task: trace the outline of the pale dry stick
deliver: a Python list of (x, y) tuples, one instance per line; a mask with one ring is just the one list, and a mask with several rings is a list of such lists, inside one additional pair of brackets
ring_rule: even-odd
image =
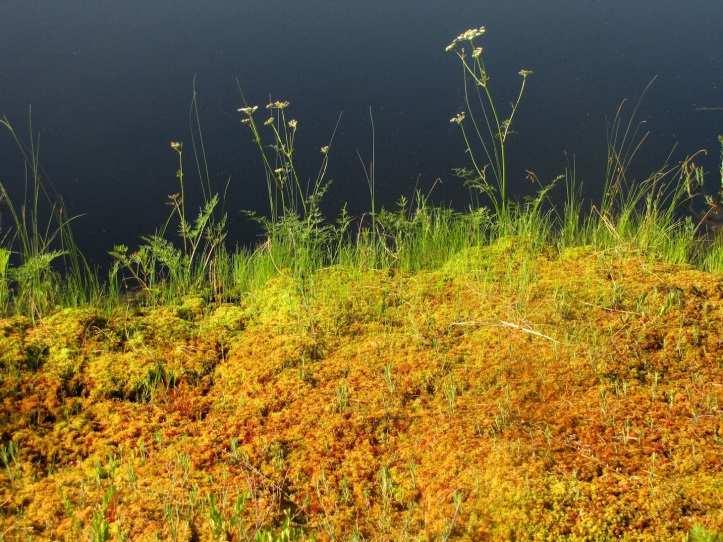
[(444, 537), (444, 542), (448, 541), (451, 535), (454, 528), (454, 525), (458, 517), (461, 506), (461, 499), (459, 502), (455, 502), (455, 510), (447, 531)]
[(459, 322), (454, 322), (450, 324), (450, 326), (463, 327), (491, 326), (495, 326), (497, 324), (493, 321), (461, 321)]
[(499, 324), (502, 327), (506, 327), (518, 330), (528, 334), (532, 335), (549, 340), (555, 344), (559, 344), (559, 341), (547, 335), (543, 334), (528, 327), (523, 326), (514, 323), (501, 320)]
[[(329, 513), (327, 508), (323, 501), (322, 494), (321, 490), (319, 486), (319, 480), (317, 480), (314, 485), (318, 500), (324, 514), (322, 521), (324, 523), (324, 527), (331, 541), (335, 541), (336, 539), (331, 522), (329, 519)], [(338, 507), (335, 500), (334, 505), (334, 512), (337, 513), (338, 511)], [(328, 484), (326, 484), (326, 480), (324, 480), (326, 486), (324, 490), (328, 490)]]
[(560, 342), (552, 337), (544, 334), (533, 329), (519, 324), (502, 320), (497, 321), (478, 321), (452, 322), (451, 326), (469, 327), (474, 326), (488, 326), (501, 327), (513, 329), (548, 340), (555, 344), (560, 344)]
[(591, 303), (582, 301), (580, 303), (588, 306), (609, 312), (624, 314), (636, 316), (640, 317), (643, 315), (637, 312), (636, 312), (617, 309), (605, 307)]

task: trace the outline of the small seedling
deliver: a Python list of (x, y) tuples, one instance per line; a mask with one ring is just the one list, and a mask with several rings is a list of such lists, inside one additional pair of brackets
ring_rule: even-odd
[(337, 412), (344, 412), (349, 406), (349, 390), (348, 386), (344, 381), (337, 386), (336, 393), (336, 408)]
[(226, 522), (218, 506), (216, 497), (214, 494), (210, 494), (208, 498), (208, 516), (211, 530), (215, 540), (220, 540), (224, 538), (226, 534)]
[(0, 445), (0, 459), (7, 472), (8, 478), (12, 481), (14, 480), (19, 472), (19, 467), (18, 463), (19, 451), (17, 444), (13, 441), (8, 441), (6, 444)]
[(448, 405), (449, 410), (451, 413), (455, 411), (458, 393), (458, 389), (456, 383), (452, 380), (446, 380), (443, 385), (443, 393)]
[(384, 372), (383, 377), (388, 390), (390, 394), (394, 394), (396, 388), (392, 371), (392, 367), (389, 363), (384, 366)]

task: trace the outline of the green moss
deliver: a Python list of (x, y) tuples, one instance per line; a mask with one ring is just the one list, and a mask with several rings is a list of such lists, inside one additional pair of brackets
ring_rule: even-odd
[(186, 296), (181, 299), (181, 303), (177, 311), (177, 315), (184, 320), (194, 320), (200, 318), (203, 314), (206, 304), (204, 298), (200, 296)]
[(203, 336), (209, 335), (214, 336), (225, 336), (243, 330), (246, 324), (246, 311), (241, 307), (237, 305), (224, 304), (217, 307), (199, 323), (199, 334)]
[(30, 326), (30, 322), (24, 318), (9, 318), (7, 319), (0, 319), (0, 370), (7, 370), (20, 367), (24, 362), (24, 336), (26, 329)]
[(95, 309), (87, 308), (66, 308), (50, 315), (42, 320), (39, 325), (28, 332), (28, 341), (45, 343), (52, 348), (72, 347), (76, 346), (106, 326), (107, 322)]
[(450, 274), (469, 273), (488, 273), (495, 276), (507, 271), (509, 267), (532, 257), (536, 254), (532, 244), (519, 237), (503, 237), (488, 245), (465, 248), (448, 260), (442, 268), (443, 272)]
[(148, 375), (155, 367), (158, 361), (152, 354), (135, 352), (125, 353), (108, 353), (96, 356), (89, 360), (86, 376), (92, 398), (97, 399), (116, 397), (121, 398), (132, 398), (137, 390), (141, 389), (146, 382)]
[(68, 380), (80, 372), (84, 361), (84, 355), (79, 348), (60, 347), (60, 348), (51, 347), (43, 369), (49, 374), (57, 377), (62, 380)]
[(268, 281), (264, 287), (257, 291), (247, 301), (245, 305), (246, 318), (250, 321), (259, 324), (267, 324), (279, 326), (293, 325), (303, 310), (303, 301), (299, 284), (294, 278), (286, 274), (282, 274)]
[(177, 311), (170, 307), (158, 307), (147, 310), (137, 317), (132, 319), (126, 326), (126, 333), (128, 337), (126, 344), (127, 348), (143, 350), (149, 346), (165, 346), (174, 344), (192, 334), (195, 325), (183, 318), (179, 317)]

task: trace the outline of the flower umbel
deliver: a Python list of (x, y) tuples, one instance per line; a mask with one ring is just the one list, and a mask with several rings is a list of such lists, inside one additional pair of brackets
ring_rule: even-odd
[(271, 110), (275, 109), (280, 110), (286, 109), (286, 108), (290, 106), (290, 102), (286, 101), (276, 101), (269, 103), (266, 107), (266, 109)]
[(249, 116), (253, 115), (258, 109), (258, 106), (246, 106), (248, 107), (243, 107), (238, 109), (237, 111), (246, 115)]
[(445, 49), (446, 52), (451, 52), (455, 50), (459, 44), (464, 42), (468, 42), (472, 43), (476, 39), (482, 36), (486, 33), (486, 29), (483, 25), (477, 28), (473, 28), (469, 29), (462, 33), (453, 40)]
[(456, 115), (450, 119), (450, 123), (461, 125), (464, 121), (466, 117), (466, 116), (465, 112), (461, 112)]

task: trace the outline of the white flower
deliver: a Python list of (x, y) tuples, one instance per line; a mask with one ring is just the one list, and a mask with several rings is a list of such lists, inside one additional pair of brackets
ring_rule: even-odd
[(483, 51), (483, 48), (479, 47), (478, 47), (473, 50), (472, 55), (473, 58), (478, 58), (482, 55)]
[(298, 126), (298, 121), (295, 119), (293, 119), (288, 122), (289, 129), (290, 127), (292, 130), (296, 130)]
[(450, 123), (461, 125), (465, 119), (467, 115), (463, 112), (461, 112), (456, 115), (450, 119)]
[(266, 107), (267, 110), (276, 109), (281, 110), (287, 108), (291, 104), (287, 101), (276, 101), (269, 103)]
[(269, 126), (273, 124), (275, 120), (274, 117), (268, 117), (264, 123), (264, 126)]
[(472, 42), (479, 37), (483, 36), (486, 32), (486, 28), (482, 25), (481, 27), (469, 29), (462, 33), (453, 40), (450, 44), (446, 46), (445, 51), (449, 53), (455, 50), (460, 43), (465, 42)]
[(322, 155), (327, 155), (329, 152), (330, 148), (328, 145), (324, 145), (326, 146), (321, 147), (320, 151)]
[(246, 106), (248, 107), (243, 107), (238, 109), (238, 112), (246, 114), (247, 116), (251, 116), (252, 115), (258, 110), (258, 106)]
[(483, 36), (486, 32), (486, 28), (482, 25), (481, 27), (468, 29), (457, 37), (456, 41), (460, 42), (461, 41), (472, 41), (479, 37)]

